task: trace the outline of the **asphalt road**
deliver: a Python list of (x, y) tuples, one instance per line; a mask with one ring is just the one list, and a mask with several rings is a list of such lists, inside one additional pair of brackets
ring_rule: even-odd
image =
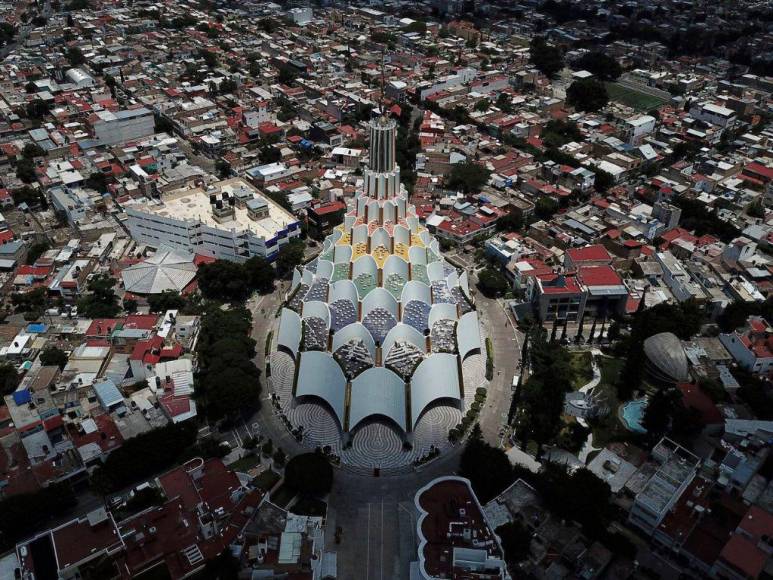
[[(514, 327), (514, 322), (501, 301), (487, 298), (478, 292), (476, 299), (476, 303), (481, 321), (492, 341), (494, 352), (494, 375), (489, 385), (486, 402), (481, 412), (479, 421), (484, 438), (490, 445), (499, 446), (501, 439), (501, 431), (506, 422), (512, 395), (512, 381), (520, 359), (523, 335)], [(485, 344), (481, 352), (485, 356)]]

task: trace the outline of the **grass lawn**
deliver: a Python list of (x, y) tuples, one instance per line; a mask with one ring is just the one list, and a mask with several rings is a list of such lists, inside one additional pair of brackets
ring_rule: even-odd
[(271, 502), (280, 507), (284, 507), (288, 505), (293, 498), (295, 497), (296, 493), (292, 490), (283, 484), (271, 496)]
[(268, 491), (272, 489), (280, 479), (280, 475), (270, 469), (267, 469), (254, 478), (253, 483), (256, 487), (265, 490), (263, 491)]
[(623, 359), (601, 356), (597, 358), (601, 374), (601, 381), (594, 391), (594, 394), (601, 397), (609, 408), (609, 413), (605, 416), (590, 423), (593, 434), (593, 447), (603, 447), (611, 442), (627, 438), (630, 434), (620, 422), (617, 413), (620, 402), (617, 396), (616, 384), (620, 373), (625, 363)]
[(597, 363), (599, 366), (601, 374), (601, 382), (610, 385), (616, 385), (620, 373), (625, 363), (624, 359), (613, 358), (611, 357), (601, 356), (597, 358)]
[(591, 381), (593, 377), (592, 362), (592, 355), (590, 351), (570, 352), (570, 364), (573, 371), (572, 386), (575, 390), (579, 389)]
[(314, 498), (303, 497), (292, 506), (290, 511), (298, 515), (315, 516), (325, 516), (327, 508), (327, 505), (324, 501)]
[(663, 104), (667, 101), (659, 97), (654, 96), (625, 87), (617, 83), (605, 83), (610, 100), (616, 101), (625, 105), (641, 111), (647, 111), (655, 108)]
[(243, 457), (232, 463), (228, 466), (231, 470), (246, 473), (251, 469), (255, 467), (260, 463), (260, 459), (253, 455), (248, 455)]

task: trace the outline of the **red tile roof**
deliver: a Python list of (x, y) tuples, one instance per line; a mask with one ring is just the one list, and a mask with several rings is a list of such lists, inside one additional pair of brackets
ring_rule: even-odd
[(622, 284), (622, 280), (614, 269), (610, 266), (587, 266), (579, 268), (578, 275), (579, 279), (587, 286), (613, 286)]
[(612, 261), (612, 257), (604, 246), (599, 244), (578, 248), (571, 248), (566, 251), (567, 254), (575, 264), (576, 264), (586, 261)]

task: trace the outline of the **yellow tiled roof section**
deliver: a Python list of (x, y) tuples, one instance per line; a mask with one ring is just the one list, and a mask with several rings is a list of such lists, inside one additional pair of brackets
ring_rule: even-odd
[(411, 243), (413, 246), (424, 247), (426, 247), (425, 246), (419, 235), (413, 234), (412, 233), (411, 239)]
[(380, 245), (371, 252), (379, 268), (383, 268), (385, 262), (390, 255), (389, 250), (382, 245)]
[(367, 243), (361, 242), (353, 245), (353, 251), (351, 260), (354, 261), (367, 253)]
[(337, 241), (336, 245), (350, 245), (351, 243), (351, 234), (349, 233), (344, 233), (341, 238)]
[(399, 243), (395, 244), (394, 254), (402, 258), (407, 262), (409, 258), (408, 246), (400, 241)]

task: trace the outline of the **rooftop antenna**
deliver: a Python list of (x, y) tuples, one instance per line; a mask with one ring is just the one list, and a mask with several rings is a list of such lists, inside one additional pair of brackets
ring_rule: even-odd
[(381, 88), (379, 104), (380, 112), (380, 116), (383, 117), (384, 115), (384, 107), (383, 103), (385, 88), (385, 73), (384, 69), (385, 59), (385, 54), (384, 49), (382, 49), (381, 58)]

